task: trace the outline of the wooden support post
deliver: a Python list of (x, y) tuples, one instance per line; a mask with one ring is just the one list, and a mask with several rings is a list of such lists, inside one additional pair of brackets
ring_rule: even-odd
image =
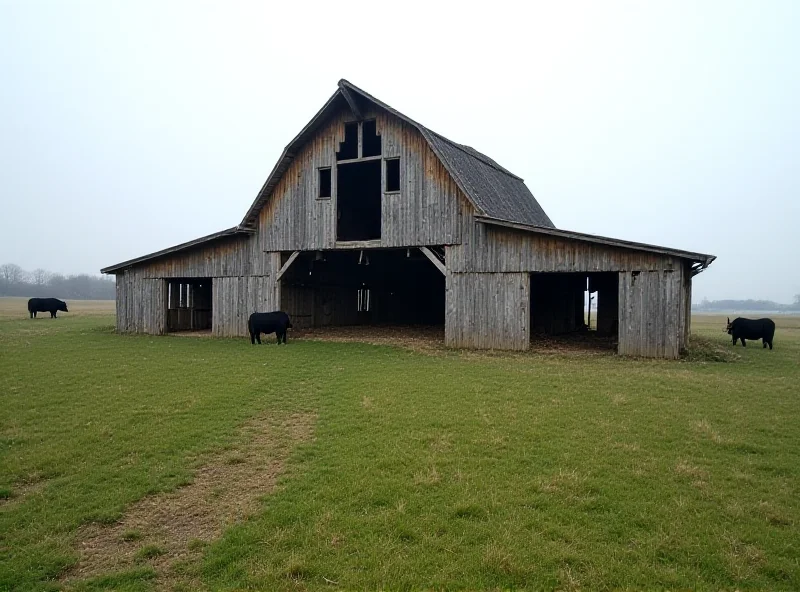
[(432, 253), (428, 247), (421, 246), (423, 247), (419, 247), (420, 251), (437, 267), (442, 274), (446, 276), (447, 274), (445, 265), (439, 260), (433, 252)]
[(300, 251), (294, 251), (286, 262), (277, 273), (275, 282), (278, 282), (282, 276), (288, 269), (299, 255), (300, 255)]

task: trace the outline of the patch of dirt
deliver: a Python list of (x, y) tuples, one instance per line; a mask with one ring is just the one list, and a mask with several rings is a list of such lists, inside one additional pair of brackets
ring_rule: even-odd
[(26, 480), (19, 483), (12, 487), (9, 496), (4, 497), (0, 497), (0, 507), (20, 503), (25, 500), (30, 496), (41, 493), (45, 488), (49, 481), (42, 477), (35, 475)]
[[(440, 326), (364, 326), (325, 327), (290, 330), (289, 339), (335, 342), (353, 342), (377, 345), (388, 345), (401, 347), (420, 353), (432, 354), (457, 351), (444, 346), (444, 328)], [(533, 336), (529, 351), (519, 352), (500, 350), (460, 350), (468, 355), (481, 357), (492, 356), (518, 356), (550, 354), (563, 355), (607, 355), (616, 353), (616, 342), (611, 338), (599, 337), (592, 333), (574, 333), (556, 337), (540, 335)]]
[(211, 328), (206, 330), (188, 331), (171, 332), (167, 334), (171, 336), (186, 337), (204, 337), (208, 338), (212, 337), (212, 332)]
[(337, 342), (353, 342), (377, 345), (389, 345), (396, 346), (422, 353), (431, 353), (445, 350), (444, 341), (444, 327), (440, 326), (336, 326), (290, 330), (288, 339)]
[(193, 482), (172, 492), (149, 496), (133, 504), (119, 523), (107, 526), (93, 524), (82, 528), (78, 535), (76, 547), (81, 556), (79, 562), (62, 576), (61, 581), (66, 584), (93, 577), (149, 565), (157, 572), (156, 588), (170, 589), (177, 583), (187, 584), (192, 590), (200, 587), (199, 582), (186, 581), (186, 574), (174, 573), (173, 568), (177, 563), (198, 558), (206, 544), (219, 537), (227, 527), (248, 517), (260, 509), (259, 498), (272, 491), (288, 457), (299, 442), (306, 441), (312, 437), (315, 416), (311, 414), (295, 414), (281, 421), (265, 418), (251, 421), (243, 426), (244, 438), (240, 447), (215, 454), (197, 472)]

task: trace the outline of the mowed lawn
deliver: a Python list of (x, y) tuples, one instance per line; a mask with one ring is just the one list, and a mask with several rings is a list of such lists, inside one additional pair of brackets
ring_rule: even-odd
[[(262, 589), (267, 590), (404, 589), (800, 589), (800, 319), (779, 317), (774, 352), (757, 344), (732, 349), (721, 317), (697, 317), (693, 328), (706, 344), (687, 361), (649, 361), (573, 352), (510, 354), (439, 351), (417, 352), (386, 346), (290, 340), (288, 345), (252, 347), (248, 340), (117, 335), (113, 331), (113, 308), (75, 303), (57, 319), (28, 320), (23, 300), (0, 300), (0, 590)], [(207, 478), (209, 465), (240, 462), (225, 451), (247, 450), (243, 427), (261, 419), (280, 421), (293, 417), (310, 418), (311, 434), (296, 439), (273, 464), (277, 484), (255, 498), (248, 515), (209, 538), (200, 532), (164, 574), (164, 549), (145, 544), (148, 532), (128, 531), (125, 544), (137, 548), (133, 563), (121, 571), (74, 578), (88, 529), (112, 531), (136, 507), (152, 508)], [(256, 495), (241, 487), (242, 499)]]

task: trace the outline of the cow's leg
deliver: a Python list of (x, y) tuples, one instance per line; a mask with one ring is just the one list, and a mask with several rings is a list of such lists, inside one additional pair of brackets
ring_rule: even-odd
[(741, 340), (742, 346), (745, 347), (746, 347), (745, 337), (744, 339), (742, 336)]
[(762, 339), (762, 348), (766, 349), (767, 347), (767, 341)]
[(771, 339), (768, 343), (769, 345), (769, 349), (772, 350), (773, 348), (772, 340)]
[(258, 344), (261, 345), (262, 342), (261, 341), (260, 336), (261, 332), (259, 331), (257, 331), (256, 334), (256, 339)]
[(57, 311), (51, 311), (51, 318), (57, 318)]
[(255, 344), (255, 336), (253, 331), (251, 329), (250, 334), (251, 344)]

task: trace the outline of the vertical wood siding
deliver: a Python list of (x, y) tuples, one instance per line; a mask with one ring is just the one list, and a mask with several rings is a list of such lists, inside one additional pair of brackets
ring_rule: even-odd
[(668, 256), (536, 234), (510, 229), (492, 227), (475, 221), (471, 214), (463, 215), (462, 244), (446, 247), (448, 267), (452, 272), (570, 272), (575, 271), (588, 272), (665, 269), (679, 267), (683, 261)]
[(649, 357), (678, 358), (685, 341), (685, 289), (682, 282), (682, 267), (676, 270), (629, 272), (620, 272), (619, 277), (619, 341), (618, 350), (619, 354)]
[[(468, 207), (468, 202), (419, 132), (393, 115), (376, 110), (365, 113), (366, 119), (375, 118), (382, 145), (382, 159), (400, 157), (400, 192), (384, 194), (386, 166), (382, 166), (381, 188), (382, 202), (381, 247), (452, 244), (460, 241), (462, 211)], [(344, 137), (344, 124), (354, 120), (349, 110), (341, 110), (302, 148), (277, 185), (257, 219), (262, 251), (315, 250), (333, 249), (336, 245), (336, 211), (337, 203), (336, 152)], [(319, 167), (332, 167), (332, 193), (329, 199), (319, 199), (318, 172)]]
[(166, 333), (167, 319), (167, 284), (165, 280), (142, 277), (131, 269), (123, 274), (117, 275), (116, 296), (117, 322), (117, 331), (122, 332), (133, 332), (160, 335)]
[(228, 277), (216, 278), (212, 280), (212, 334), (221, 337), (248, 336), (247, 321), (252, 312), (266, 312), (276, 310), (278, 300), (274, 282), (270, 276), (252, 276), (250, 277)]
[(202, 246), (138, 265), (134, 268), (136, 272), (144, 277), (164, 278), (219, 277), (227, 277), (257, 275), (265, 275), (269, 273), (268, 255), (260, 250), (256, 235), (220, 239), (206, 246)]
[(456, 273), (447, 275), (445, 342), (447, 346), (460, 348), (524, 350), (529, 348), (530, 335), (529, 328), (530, 278), (528, 273)]
[(219, 336), (239, 336), (247, 334), (246, 321), (251, 312), (277, 310), (279, 301), (279, 286), (275, 285), (273, 269), (280, 268), (280, 253), (264, 253), (252, 247), (258, 243), (253, 237), (176, 254), (161, 260), (131, 268), (117, 275), (117, 330), (121, 332), (137, 332), (163, 335), (167, 329), (168, 278), (206, 277), (212, 279), (212, 334)]

